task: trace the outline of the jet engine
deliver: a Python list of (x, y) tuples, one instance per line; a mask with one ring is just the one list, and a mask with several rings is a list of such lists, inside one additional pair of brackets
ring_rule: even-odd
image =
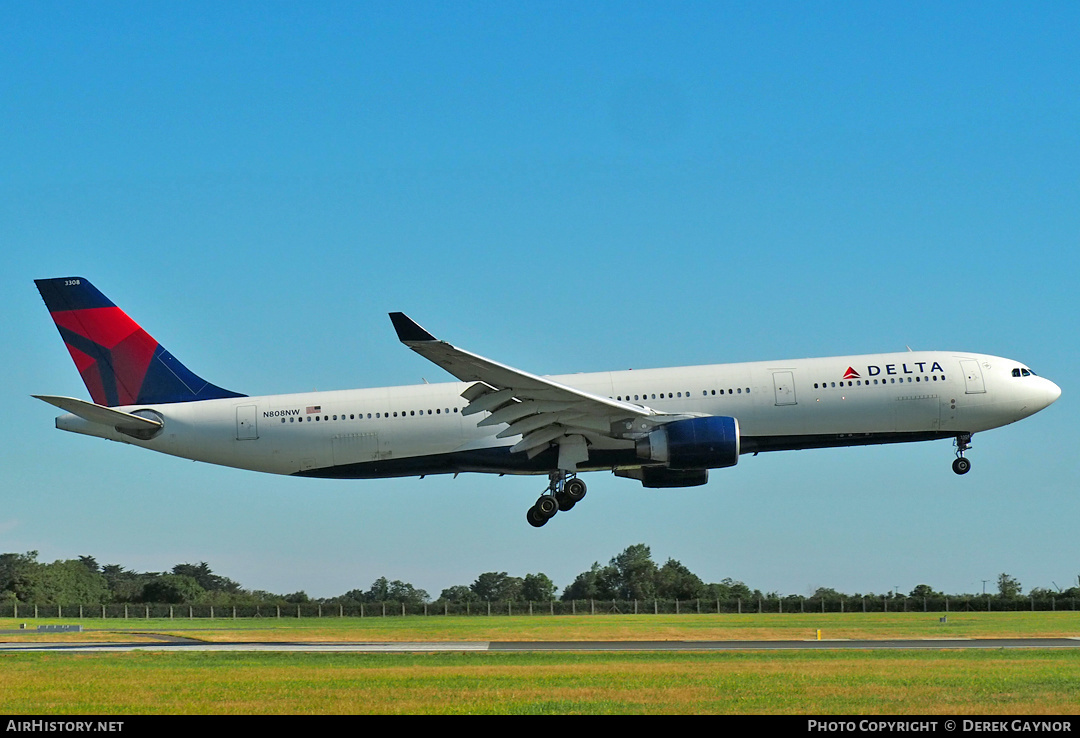
[(660, 466), (629, 469), (614, 469), (614, 475), (622, 477), (636, 479), (640, 481), (643, 487), (650, 488), (669, 488), (699, 486), (706, 484), (708, 480), (708, 469), (680, 470), (670, 469)]
[(674, 421), (663, 425), (636, 441), (636, 456), (643, 461), (662, 464), (670, 470), (700, 470), (733, 466), (737, 463), (740, 452), (740, 441), (738, 421), (734, 417), (718, 416), (709, 416)]

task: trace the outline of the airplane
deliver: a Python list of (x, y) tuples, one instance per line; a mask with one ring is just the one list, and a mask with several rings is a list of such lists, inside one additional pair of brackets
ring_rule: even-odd
[(983, 354), (949, 351), (923, 351), (547, 376), (538, 376), (483, 357), (438, 339), (400, 311), (389, 315), (400, 342), (451, 374), (458, 382), (253, 397), (218, 387), (197, 376), (83, 277), (34, 280), (93, 401), (47, 395), (33, 396), (67, 412), (55, 420), (57, 428), (209, 463), (269, 473), (320, 478), (369, 479), (467, 472), (548, 475), (548, 487), (527, 511), (526, 520), (536, 528), (580, 502), (588, 490), (579, 473), (606, 470), (652, 489), (705, 485), (710, 470), (735, 466), (742, 455), (762, 452), (954, 439), (953, 472), (967, 474), (972, 434), (1010, 424), (1046, 408), (1060, 397), (1060, 388), (1018, 361)]

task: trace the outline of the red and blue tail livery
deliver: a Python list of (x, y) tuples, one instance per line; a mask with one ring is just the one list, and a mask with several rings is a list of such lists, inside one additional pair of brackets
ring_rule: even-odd
[(176, 403), (246, 396), (216, 386), (194, 374), (87, 280), (80, 277), (34, 280), (94, 402), (99, 405), (110, 407), (144, 404)]

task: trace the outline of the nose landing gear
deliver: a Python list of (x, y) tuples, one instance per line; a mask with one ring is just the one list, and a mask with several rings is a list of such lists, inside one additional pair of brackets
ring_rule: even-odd
[(964, 452), (970, 448), (971, 434), (964, 434), (956, 436), (954, 443), (956, 450), (956, 458), (952, 464), (952, 470), (958, 475), (966, 474), (971, 469), (971, 462), (964, 457)]
[(559, 511), (568, 511), (586, 495), (587, 489), (586, 484), (575, 476), (560, 470), (549, 474), (549, 486), (545, 492), (527, 512), (527, 521), (534, 527), (542, 527)]

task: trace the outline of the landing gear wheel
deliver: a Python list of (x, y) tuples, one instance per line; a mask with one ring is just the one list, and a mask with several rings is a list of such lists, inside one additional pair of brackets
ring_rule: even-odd
[(972, 447), (970, 442), (972, 437), (970, 433), (962, 433), (955, 438), (954, 444), (956, 448), (956, 459), (952, 465), (953, 472), (959, 475), (967, 474), (971, 467), (971, 462), (964, 457), (964, 453)]
[(576, 477), (565, 482), (563, 490), (564, 495), (573, 505), (580, 501), (585, 497), (587, 490), (585, 483)]
[(559, 503), (553, 496), (547, 495), (543, 495), (536, 502), (532, 509), (536, 511), (536, 516), (545, 520), (549, 519), (555, 515), (559, 510)]
[(528, 511), (527, 516), (528, 522), (535, 527), (541, 527), (552, 517), (560, 511), (567, 511), (573, 508), (576, 503), (583, 499), (586, 493), (586, 484), (565, 470), (556, 470), (548, 473), (549, 483), (547, 490)]
[(542, 527), (548, 522), (549, 518), (542, 518), (538, 516), (535, 507), (531, 507), (527, 512), (527, 520), (531, 526), (538, 528)]

